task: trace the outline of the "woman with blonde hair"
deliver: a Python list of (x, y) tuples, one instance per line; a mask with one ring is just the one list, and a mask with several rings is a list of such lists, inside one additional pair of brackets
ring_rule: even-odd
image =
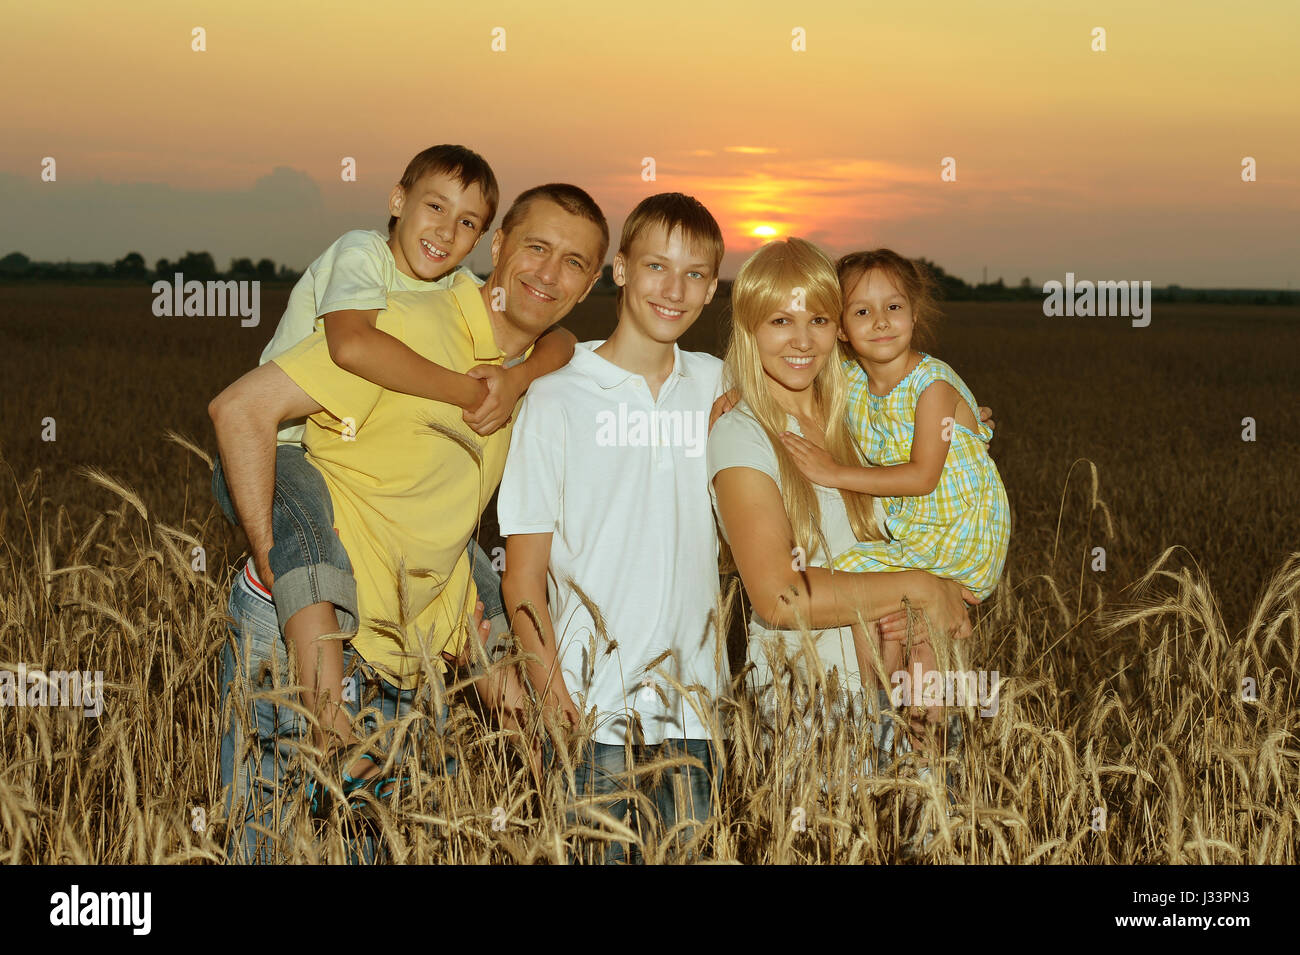
[[(707, 454), (710, 491), (723, 537), (753, 608), (749, 628), (750, 683), (766, 722), (789, 701), (802, 713), (806, 733), (819, 720), (831, 731), (852, 714), (861, 698), (869, 657), (854, 643), (852, 626), (875, 621), (881, 636), (896, 638), (907, 632), (906, 605), (926, 613), (933, 628), (959, 638), (971, 634), (965, 603), (976, 603), (975, 596), (958, 584), (918, 570), (832, 574), (829, 562), (859, 541), (882, 539), (883, 515), (871, 496), (817, 486), (803, 476), (780, 436), (789, 430), (826, 451), (840, 464), (862, 464), (846, 419), (847, 382), (836, 348), (843, 297), (835, 267), (820, 249), (803, 239), (791, 238), (766, 244), (743, 264), (732, 289), (732, 333), (725, 360), (724, 379), (737, 401), (710, 431)], [(779, 678), (789, 672), (789, 686)]]

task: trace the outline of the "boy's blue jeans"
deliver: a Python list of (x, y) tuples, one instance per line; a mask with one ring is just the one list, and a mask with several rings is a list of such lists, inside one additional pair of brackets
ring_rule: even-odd
[[(657, 779), (650, 773), (628, 773), (628, 747), (591, 741), (574, 765), (573, 798), (580, 803), (566, 813), (570, 826), (582, 820), (581, 806), (592, 806), (626, 824), (646, 838), (652, 834), (642, 820), (650, 808), (658, 840), (664, 838), (679, 823), (694, 823), (673, 835), (674, 844), (683, 845), (692, 837), (694, 829), (710, 817), (717, 774), (711, 739), (667, 739), (658, 744), (630, 746), (634, 767), (685, 754), (699, 761), (703, 767), (679, 766), (664, 770)], [(612, 863), (641, 862), (639, 848), (616, 841), (605, 842), (603, 850), (595, 840), (586, 840), (575, 861)], [(609, 795), (634, 790), (650, 803), (647, 807), (624, 796), (610, 800), (593, 800), (588, 797)], [(547, 770), (553, 772), (561, 770), (549, 741), (543, 746)], [(587, 823), (600, 828), (594, 818)]]
[[(356, 588), (350, 560), (334, 528), (333, 505), (322, 475), (307, 459), (303, 447), (283, 445), (277, 449), (272, 521), (273, 543), (269, 556), (274, 604), (236, 577), (228, 607), (236, 626), (222, 656), (221, 693), (224, 732), (221, 749), (221, 783), (229, 788), (227, 802), (232, 860), (265, 861), (278, 826), (275, 805), (287, 806), (282, 784), (288, 763), (307, 731), (304, 719), (281, 701), (296, 704), (297, 696), (289, 692), (288, 660), (281, 634), (285, 622), (305, 606), (324, 601), (334, 604), (341, 632), (355, 631), (358, 618)], [(407, 713), (414, 697), (382, 679), (345, 643), (345, 672), (358, 678), (348, 706), (355, 718), (370, 695), (365, 732), (374, 731), (376, 719), (393, 720)], [(508, 630), (498, 577), (488, 557), (471, 538), (468, 548), (476, 586), (494, 637)], [(231, 523), (239, 524), (218, 457), (211, 484), (220, 508)], [(440, 715), (438, 730), (446, 716), (445, 705)]]
[[(321, 473), (308, 461), (302, 446), (281, 445), (277, 448), (275, 484), (272, 512), (273, 545), (267, 557), (274, 580), (271, 588), (280, 629), (300, 610), (317, 602), (334, 603), (341, 632), (355, 632), (358, 621), (356, 586), (350, 561), (334, 527), (332, 500)], [(467, 549), (479, 598), (484, 604), (484, 619), (491, 622), (493, 639), (509, 630), (501, 595), (500, 579), (487, 555), (471, 537)], [(238, 521), (218, 456), (212, 476), (212, 491), (225, 517), (238, 527)]]
[[(222, 653), (220, 682), (221, 718), (223, 728), (220, 751), (221, 784), (226, 794), (227, 850), (230, 862), (273, 862), (275, 846), (296, 794), (286, 790), (286, 774), (301, 742), (308, 738), (308, 723), (295, 706), (297, 695), (292, 689), (287, 656), (271, 601), (253, 591), (241, 575), (234, 582), (228, 606), (234, 625)], [(354, 719), (364, 712), (360, 732), (367, 735), (408, 714), (419, 690), (402, 690), (381, 678), (345, 643), (344, 654), (345, 682), (353, 691), (343, 693), (343, 701)], [(370, 862), (375, 849), (368, 839), (360, 848), (360, 858)], [(433, 729), (442, 732), (448, 710), (442, 703)], [(381, 738), (381, 752), (387, 755), (392, 746), (391, 735)], [(447, 771), (455, 773), (455, 760), (447, 759)]]

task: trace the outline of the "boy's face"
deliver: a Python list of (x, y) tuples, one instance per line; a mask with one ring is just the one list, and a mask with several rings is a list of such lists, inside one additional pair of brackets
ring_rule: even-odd
[(836, 351), (836, 334), (839, 326), (833, 315), (791, 307), (778, 310), (770, 315), (754, 329), (754, 338), (763, 368), (771, 386), (793, 393), (801, 392), (812, 386), (817, 376)]
[(596, 223), (567, 211), (549, 199), (537, 198), (529, 202), (523, 217), (508, 234), (499, 228), (493, 237), (492, 252), (494, 268), (490, 281), (494, 289), (504, 289), (504, 317), (508, 322), (534, 339), (560, 320), (589, 293), (600, 273), (602, 234)]
[(431, 173), (419, 179), (409, 191), (396, 185), (390, 195), (390, 214), (399, 217), (389, 241), (398, 268), (410, 277), (426, 281), (438, 279), (457, 267), (473, 248), (487, 226), (488, 204), (478, 184), (465, 188), (454, 176), (444, 173)]
[(661, 223), (633, 237), (626, 257), (620, 252), (613, 261), (613, 279), (624, 291), (618, 319), (630, 321), (647, 339), (665, 344), (677, 341), (697, 319), (716, 291), (718, 279), (711, 257), (689, 246), (681, 229), (674, 229), (671, 236)]
[(910, 348), (914, 322), (910, 304), (891, 276), (882, 269), (870, 269), (863, 273), (846, 292), (846, 301), (839, 338), (850, 346), (857, 355), (870, 362), (885, 364), (907, 353)]

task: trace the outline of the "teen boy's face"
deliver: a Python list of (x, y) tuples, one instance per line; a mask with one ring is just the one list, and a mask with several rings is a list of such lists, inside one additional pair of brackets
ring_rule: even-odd
[(521, 220), (507, 233), (498, 229), (492, 241), (493, 286), (504, 290), (504, 318), (533, 339), (562, 319), (575, 305), (587, 296), (599, 276), (602, 234), (595, 222), (568, 212), (551, 200), (536, 198), (529, 203)]
[(399, 217), (389, 242), (398, 268), (408, 276), (425, 281), (438, 279), (457, 267), (469, 253), (488, 225), (488, 204), (478, 184), (466, 188), (452, 175), (445, 173), (431, 173), (418, 180), (410, 190), (404, 191), (398, 184), (390, 195), (390, 214)]
[(881, 269), (870, 269), (862, 274), (848, 291), (839, 338), (850, 345), (855, 353), (869, 362), (885, 364), (909, 352), (914, 324), (912, 309), (906, 297), (888, 273)]
[(619, 319), (628, 318), (648, 339), (669, 345), (679, 339), (701, 314), (703, 307), (711, 301), (719, 281), (710, 256), (690, 246), (681, 229), (674, 229), (670, 235), (661, 223), (635, 236), (625, 258), (622, 253), (615, 256), (612, 269), (614, 282), (624, 289)]
[(838, 325), (833, 316), (818, 312), (789, 308), (776, 311), (755, 329), (754, 335), (762, 366), (771, 386), (792, 393), (802, 392), (811, 386), (829, 358), (835, 353)]

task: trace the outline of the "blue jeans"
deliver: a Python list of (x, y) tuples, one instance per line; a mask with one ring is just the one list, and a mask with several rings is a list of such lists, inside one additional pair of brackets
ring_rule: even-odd
[[(583, 805), (572, 805), (566, 814), (568, 825), (580, 823), (582, 806), (592, 806), (629, 826), (645, 838), (663, 839), (678, 823), (691, 823), (671, 836), (674, 848), (679, 849), (689, 841), (698, 825), (710, 818), (717, 774), (711, 739), (667, 739), (658, 744), (621, 746), (590, 741), (575, 764), (571, 796)], [(574, 861), (611, 863), (642, 862), (639, 848), (615, 841), (600, 843), (592, 840), (585, 842)], [(663, 770), (657, 779), (650, 773), (628, 772), (627, 759), (629, 748), (635, 769), (654, 761), (686, 755), (699, 761), (703, 766), (678, 766)], [(548, 740), (543, 747), (548, 772), (563, 771)], [(609, 800), (585, 798), (632, 791), (639, 795), (635, 801), (625, 795)], [(599, 823), (591, 819), (587, 824), (599, 827)]]
[[(228, 606), (234, 624), (222, 653), (220, 684), (221, 718), (224, 730), (220, 748), (220, 773), (226, 804), (228, 859), (242, 863), (274, 861), (275, 849), (291, 804), (283, 785), (299, 744), (308, 737), (307, 720), (290, 705), (298, 702), (289, 677), (288, 659), (272, 603), (242, 582), (242, 573), (233, 584)], [(362, 714), (363, 732), (368, 734), (408, 714), (419, 690), (401, 690), (380, 677), (346, 644), (344, 650), (345, 682), (343, 702), (354, 718)], [(358, 861), (373, 861), (376, 846), (367, 836), (354, 854)], [(434, 731), (441, 734), (448, 712), (444, 703), (438, 712)], [(382, 740), (385, 755), (393, 743), (391, 734)], [(456, 772), (455, 760), (447, 759), (447, 772)]]
[[(282, 445), (277, 447), (275, 485), (272, 512), (273, 545), (267, 558), (274, 578), (272, 590), (280, 630), (295, 613), (315, 603), (328, 602), (335, 606), (340, 632), (356, 632), (359, 617), (355, 580), (349, 557), (335, 529), (332, 499), (321, 473), (310, 462), (302, 446)], [(478, 594), (485, 606), (483, 617), (491, 622), (493, 638), (498, 638), (509, 629), (500, 588), (500, 579), (489, 558), (471, 537), (467, 549)], [(218, 456), (213, 469), (212, 486), (214, 495), (225, 517), (238, 527), (238, 520)]]

